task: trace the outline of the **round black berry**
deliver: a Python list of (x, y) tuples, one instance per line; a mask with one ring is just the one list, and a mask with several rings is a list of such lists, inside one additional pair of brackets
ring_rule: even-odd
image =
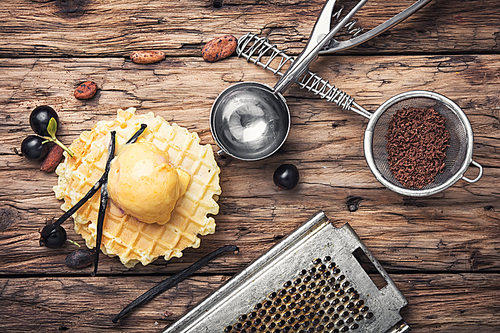
[(299, 180), (299, 173), (295, 165), (291, 164), (283, 164), (276, 169), (273, 176), (274, 183), (281, 189), (293, 189), (298, 184)]
[(24, 139), (21, 145), (21, 150), (23, 155), (30, 160), (39, 161), (43, 160), (48, 153), (49, 149), (47, 145), (42, 143), (46, 140), (38, 136), (34, 135), (30, 135)]
[(51, 228), (52, 229), (48, 235), (49, 236), (43, 237), (41, 235), (40, 241), (39, 241), (41, 246), (45, 246), (49, 248), (58, 248), (62, 246), (65, 242), (67, 238), (67, 235), (65, 229), (61, 226), (60, 225), (55, 227), (55, 228), (51, 225), (46, 225), (42, 231), (42, 235), (43, 234), (45, 229)]
[(59, 124), (59, 119), (57, 114), (55, 110), (51, 107), (46, 105), (41, 105), (43, 106), (39, 106), (33, 110), (30, 116), (30, 125), (35, 133), (41, 136), (50, 136), (47, 130), (48, 125), (51, 118), (54, 118), (58, 126)]

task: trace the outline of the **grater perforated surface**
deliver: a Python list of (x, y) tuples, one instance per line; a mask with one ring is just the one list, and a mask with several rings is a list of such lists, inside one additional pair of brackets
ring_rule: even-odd
[[(264, 332), (274, 333), (291, 332), (382, 332), (400, 333), (407, 332), (409, 328), (398, 313), (408, 302), (378, 262), (364, 245), (351, 227), (347, 223), (338, 229), (332, 225), (323, 212), (320, 212), (275, 246), (164, 331), (164, 333), (199, 332), (224, 332), (235, 333)], [(361, 251), (385, 282), (384, 286), (377, 286), (366, 272), (357, 258)]]
[(266, 299), (255, 304), (252, 311), (240, 315), (236, 323), (225, 327), (224, 332), (246, 333), (251, 332), (271, 332), (275, 333), (288, 332), (304, 333), (309, 332), (339, 333), (359, 329), (361, 321), (372, 319), (374, 315), (356, 290), (329, 255), (322, 259), (317, 258), (306, 268), (299, 271), (294, 278), (283, 283), (282, 289), (270, 293)]

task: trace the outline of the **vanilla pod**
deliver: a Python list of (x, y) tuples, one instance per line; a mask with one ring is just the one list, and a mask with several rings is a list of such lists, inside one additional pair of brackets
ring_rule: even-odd
[(237, 246), (233, 245), (227, 245), (212, 252), (185, 269), (161, 282), (137, 298), (128, 305), (116, 316), (111, 320), (115, 323), (134, 309), (141, 306), (163, 292), (174, 286), (201, 268), (216, 257), (226, 252), (234, 252), (239, 250)]

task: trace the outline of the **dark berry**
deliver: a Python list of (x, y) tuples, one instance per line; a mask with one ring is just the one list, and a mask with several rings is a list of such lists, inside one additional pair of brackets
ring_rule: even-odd
[(54, 118), (58, 126), (59, 124), (59, 119), (57, 114), (55, 110), (51, 107), (46, 105), (43, 105), (38, 107), (33, 110), (30, 116), (30, 125), (34, 132), (39, 135), (44, 136), (50, 136), (47, 130), (48, 125), (51, 118)]
[(292, 189), (298, 184), (299, 180), (299, 173), (296, 167), (292, 164), (283, 164), (276, 169), (273, 176), (274, 183), (281, 189)]
[(21, 150), (23, 155), (30, 160), (39, 161), (43, 160), (48, 153), (49, 149), (47, 145), (42, 143), (46, 140), (36, 135), (30, 135), (24, 139), (21, 145)]
[(55, 228), (51, 225), (46, 225), (42, 231), (41, 234), (45, 234), (44, 230), (48, 229), (51, 230), (47, 237), (43, 237), (41, 236), (39, 241), (41, 246), (45, 246), (49, 248), (58, 248), (62, 246), (65, 242), (67, 238), (66, 232), (64, 228), (60, 225), (55, 227)]

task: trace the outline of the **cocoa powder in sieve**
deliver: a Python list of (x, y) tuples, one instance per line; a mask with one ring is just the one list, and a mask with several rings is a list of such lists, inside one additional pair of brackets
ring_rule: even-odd
[(442, 173), (445, 168), (446, 149), (449, 145), (450, 135), (445, 126), (446, 119), (432, 108), (419, 108), (409, 107), (397, 111), (391, 118), (386, 136), (387, 144), (388, 162), (390, 166), (390, 170), (394, 177), (406, 188), (421, 188), (433, 182), (438, 173)]

